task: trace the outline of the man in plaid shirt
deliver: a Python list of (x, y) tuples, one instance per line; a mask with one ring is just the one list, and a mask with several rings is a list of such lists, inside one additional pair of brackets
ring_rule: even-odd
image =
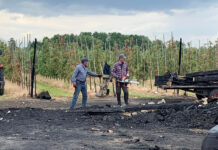
[(126, 62), (125, 63), (126, 58), (124, 54), (121, 54), (119, 57), (119, 61), (115, 63), (113, 68), (112, 73), (113, 77), (116, 78), (116, 89), (117, 99), (118, 105), (122, 106), (121, 105), (121, 87), (124, 93), (124, 99), (125, 105), (128, 105), (128, 88), (126, 83), (121, 83), (120, 81), (124, 79), (126, 79), (126, 77), (128, 73), (128, 66)]

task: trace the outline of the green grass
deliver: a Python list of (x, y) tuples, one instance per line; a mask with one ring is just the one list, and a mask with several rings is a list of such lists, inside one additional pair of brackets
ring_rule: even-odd
[[(39, 82), (37, 82), (37, 87), (38, 91), (47, 91), (49, 92), (51, 96), (56, 97), (72, 97), (73, 95), (73, 90), (72, 93), (64, 91), (64, 90), (50, 85), (45, 83)], [(155, 94), (149, 93), (141, 93), (135, 92), (131, 90), (130, 92), (129, 90), (129, 95), (130, 97), (139, 98), (149, 98), (154, 99), (161, 98), (161, 97)], [(7, 96), (3, 95), (5, 96), (0, 96), (0, 100), (3, 100), (7, 98)], [(195, 96), (195, 94), (188, 92), (187, 91), (188, 96)], [(180, 90), (180, 95), (183, 95), (184, 93), (184, 91)], [(112, 93), (113, 91), (111, 87), (110, 86), (109, 88)], [(122, 94), (123, 96), (123, 91)]]
[[(186, 92), (187, 95), (190, 96), (196, 97), (196, 94), (191, 92)], [(181, 90), (180, 91), (180, 95), (184, 95), (185, 91)]]
[(160, 97), (154, 94), (146, 93), (138, 93), (131, 91), (129, 91), (130, 98), (131, 97), (144, 98), (152, 98), (150, 99), (160, 98)]
[[(146, 93), (137, 93), (131, 90), (130, 92), (129, 90), (129, 96), (131, 97), (144, 98), (152, 98), (150, 99), (160, 98), (160, 97), (154, 94)], [(112, 88), (109, 87), (110, 92), (113, 92)], [(122, 97), (123, 95), (123, 91), (121, 91)]]
[(0, 101), (3, 100), (5, 100), (9, 98), (10, 97), (6, 94), (5, 94), (1, 96), (0, 97)]
[(47, 91), (49, 92), (51, 96), (58, 97), (72, 97), (73, 94), (65, 91), (61, 89), (57, 88), (47, 84), (39, 82), (37, 82), (37, 88), (40, 92), (43, 91)]

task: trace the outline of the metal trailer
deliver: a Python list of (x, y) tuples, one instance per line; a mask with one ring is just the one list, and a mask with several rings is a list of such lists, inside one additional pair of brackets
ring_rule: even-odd
[(208, 98), (208, 101), (218, 100), (218, 70), (211, 70), (213, 71), (199, 72), (198, 72), (187, 74), (184, 76), (179, 76), (176, 74), (166, 73), (165, 75), (161, 76), (156, 76), (155, 81), (155, 85), (161, 88), (166, 90), (169, 89), (175, 89), (182, 90), (194, 93), (196, 94), (196, 96), (199, 100), (203, 98)]
[(164, 86), (159, 86), (162, 88), (166, 90), (169, 89), (175, 89), (182, 90), (190, 92), (195, 93), (197, 98), (200, 100), (203, 98), (208, 98), (208, 101), (212, 101), (218, 99), (218, 86), (190, 86), (192, 85), (188, 86), (182, 86), (176, 85), (172, 86), (162, 85)]

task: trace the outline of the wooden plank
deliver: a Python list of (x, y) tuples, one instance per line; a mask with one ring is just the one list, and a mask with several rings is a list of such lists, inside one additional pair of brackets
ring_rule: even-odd
[(205, 82), (212, 81), (218, 81), (218, 75), (214, 75), (208, 76), (209, 75), (205, 76), (200, 76), (195, 78), (196, 83), (198, 81), (207, 81)]
[(170, 74), (166, 74), (162, 76), (155, 76), (155, 86), (157, 86), (166, 85), (166, 84), (169, 80), (171, 76)]
[(213, 75), (218, 75), (218, 70), (213, 70), (209, 71), (203, 72), (198, 72), (186, 74), (186, 77), (195, 77), (200, 76)]
[(161, 87), (161, 88), (166, 89), (208, 89), (215, 88), (213, 89), (218, 88), (218, 85), (214, 86), (195, 86), (191, 85), (185, 86), (168, 86), (164, 85), (162, 86)]

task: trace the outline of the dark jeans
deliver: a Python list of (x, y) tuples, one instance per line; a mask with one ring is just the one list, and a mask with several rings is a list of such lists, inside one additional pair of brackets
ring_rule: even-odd
[(127, 106), (128, 104), (128, 89), (127, 84), (122, 83), (118, 82), (116, 82), (116, 89), (117, 99), (118, 105), (121, 105), (121, 87), (124, 93), (124, 101)]
[(86, 107), (87, 99), (87, 90), (86, 83), (85, 82), (81, 82), (77, 81), (76, 83), (77, 85), (75, 89), (74, 95), (72, 100), (72, 104), (71, 108), (74, 108), (76, 104), (80, 91), (82, 92), (82, 107)]

